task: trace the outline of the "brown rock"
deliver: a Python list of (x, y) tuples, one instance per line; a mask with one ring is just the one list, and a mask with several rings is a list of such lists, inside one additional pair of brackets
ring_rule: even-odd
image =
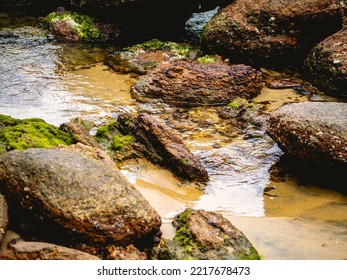
[(256, 1), (250, 0), (237, 0), (219, 12), (206, 26), (202, 35), (202, 44), (208, 50), (230, 58), (235, 62), (243, 63), (262, 64), (266, 63), (278, 65), (280, 63), (292, 64), (301, 61), (310, 48), (326, 37), (341, 29), (343, 12), (337, 0), (281, 0), (283, 1), (265, 0)]
[(8, 248), (0, 252), (0, 259), (5, 260), (101, 260), (96, 256), (95, 256), (73, 249), (65, 247), (47, 243), (37, 242), (30, 242), (20, 241), (14, 244), (10, 244)]
[(4, 196), (0, 194), (0, 245), (2, 241), (4, 236), (7, 229), (8, 221), (8, 207)]
[(6, 195), (9, 205), (11, 219), (18, 232), (24, 232), (27, 236), (31, 236), (59, 244), (75, 244), (82, 243), (95, 247), (104, 247), (110, 244), (125, 246), (135, 243), (140, 246), (152, 245), (161, 224), (161, 218), (141, 195), (125, 178), (113, 164), (103, 161), (94, 159), (72, 151), (47, 149), (26, 149), (28, 150), (9, 152), (0, 157), (0, 173), (1, 183), (0, 188)]
[(162, 66), (139, 79), (137, 83), (132, 86), (132, 91), (133, 97), (140, 101), (147, 101), (153, 98), (160, 99), (166, 102), (186, 106), (213, 105), (225, 105), (229, 103), (237, 97), (249, 99), (259, 94), (262, 87), (262, 82), (261, 73), (246, 65), (232, 65), (222, 62), (217, 62), (202, 64), (197, 62), (180, 60)]
[(304, 65), (304, 69), (308, 77), (315, 85), (329, 94), (347, 98), (347, 39), (347, 26), (345, 28), (322, 41), (312, 49), (305, 61)]
[(189, 150), (182, 140), (175, 135), (167, 126), (159, 122), (154, 118), (147, 114), (143, 113), (134, 118), (128, 114), (123, 114), (118, 117), (119, 128), (124, 132), (130, 134), (135, 138), (141, 152), (154, 163), (172, 170), (178, 176), (194, 181), (204, 182), (208, 181), (208, 176), (207, 172), (199, 160)]
[(347, 166), (347, 103), (325, 102), (304, 102), (302, 103), (294, 103), (285, 105), (278, 109), (271, 115), (268, 129), (268, 133), (279, 145), (285, 152), (306, 163), (313, 167), (319, 166), (334, 170), (346, 170)]
[(76, 118), (70, 121), (71, 122), (63, 123), (60, 127), (60, 129), (65, 131), (71, 134), (75, 140), (77, 142), (93, 147), (100, 148), (100, 146), (90, 134), (85, 125), (83, 120), (80, 118)]
[(142, 252), (141, 252), (135, 247), (132, 245), (130, 245), (125, 248), (112, 246), (111, 245), (108, 249), (109, 253), (109, 259), (114, 260), (147, 260), (147, 258), (146, 253)]
[(50, 25), (50, 32), (55, 35), (59, 37), (63, 38), (69, 41), (75, 42), (79, 41), (79, 37), (77, 31), (70, 25), (68, 21), (62, 20), (58, 20), (60, 21), (52, 21)]

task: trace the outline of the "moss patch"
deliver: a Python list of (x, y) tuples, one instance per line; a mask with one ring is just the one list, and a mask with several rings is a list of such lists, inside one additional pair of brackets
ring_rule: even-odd
[(74, 143), (73, 137), (67, 133), (54, 126), (47, 123), (41, 119), (34, 118), (21, 120), (2, 115), (0, 115), (0, 153), (16, 149), (21, 150), (29, 148), (50, 148), (55, 147), (61, 144), (64, 145), (70, 145)]
[(134, 143), (134, 140), (132, 136), (130, 135), (123, 135), (125, 136), (119, 135), (115, 135), (111, 143), (110, 148), (115, 151), (121, 150), (124, 147), (130, 145)]
[(160, 50), (167, 51), (171, 51), (180, 56), (184, 57), (188, 57), (191, 52), (196, 50), (195, 48), (187, 44), (180, 44), (172, 42), (165, 41), (161, 41), (157, 39), (153, 39), (143, 43), (134, 45), (130, 47), (123, 49), (123, 51), (136, 52), (139, 50), (150, 51)]
[(75, 30), (80, 40), (88, 40), (86, 41), (95, 40), (103, 40), (104, 38), (103, 34), (97, 27), (95, 23), (93, 18), (86, 15), (81, 14), (67, 11), (63, 13), (58, 13), (54, 12), (46, 16), (42, 21), (50, 27), (53, 22), (60, 21), (65, 21), (69, 25), (71, 29)]

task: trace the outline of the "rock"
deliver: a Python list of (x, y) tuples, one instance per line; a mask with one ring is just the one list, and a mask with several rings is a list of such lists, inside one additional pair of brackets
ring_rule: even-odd
[(90, 134), (84, 122), (81, 118), (76, 118), (67, 123), (63, 123), (60, 127), (61, 130), (65, 131), (71, 135), (72, 135), (75, 141), (76, 142), (84, 144), (92, 147), (99, 148), (100, 148), (100, 146), (96, 141)]
[(98, 130), (97, 135), (102, 142), (102, 137), (109, 137), (111, 139), (111, 149), (115, 150), (115, 146), (122, 148), (131, 144), (134, 157), (145, 157), (155, 164), (171, 170), (175, 174), (180, 177), (191, 181), (204, 182), (208, 181), (208, 176), (207, 172), (199, 160), (189, 150), (182, 140), (171, 131), (165, 124), (161, 123), (149, 115), (144, 113), (134, 116), (125, 113), (119, 115), (116, 122), (112, 122)]
[(331, 170), (346, 170), (347, 166), (347, 103), (325, 102), (304, 102), (302, 103), (294, 103), (285, 105), (273, 112), (270, 118), (268, 133), (281, 148), (287, 153), (312, 167), (320, 166)]
[(5, 260), (100, 260), (100, 258), (77, 250), (53, 244), (38, 242), (31, 242), (19, 241), (14, 244), (10, 244), (8, 248), (0, 252), (0, 259)]
[(74, 141), (70, 134), (67, 133), (52, 125), (47, 123), (41, 119), (34, 118), (21, 120), (12, 118), (4, 115), (0, 115), (0, 154), (4, 153), (4, 152), (16, 149), (21, 150), (29, 148), (51, 148), (60, 145), (69, 145), (75, 142)]
[(118, 27), (109, 23), (97, 23), (93, 17), (75, 12), (65, 11), (62, 12), (58, 11), (51, 13), (44, 18), (43, 21), (48, 27), (51, 33), (56, 36), (56, 38), (74, 42), (81, 41), (103, 41), (114, 40), (118, 38), (120, 31)]
[(266, 0), (262, 0), (255, 2), (251, 0), (237, 0), (222, 10), (216, 15), (212, 19), (206, 26), (202, 34), (201, 43), (208, 51), (217, 53), (223, 56), (230, 58), (233, 63), (269, 64), (278, 66), (279, 63), (288, 64), (292, 64), (296, 62), (301, 62), (307, 52), (316, 44), (326, 37), (332, 34), (340, 29), (342, 25), (342, 18), (343, 14), (337, 0), (286, 0), (280, 1)]
[(347, 35), (347, 26), (345, 28), (322, 41), (312, 49), (304, 63), (304, 69), (309, 80), (311, 80), (315, 85), (329, 94), (341, 97), (347, 98), (347, 45), (346, 41)]
[(137, 248), (132, 245), (130, 245), (125, 248), (120, 247), (110, 246), (108, 250), (109, 250), (109, 255), (108, 259), (115, 260), (147, 260), (147, 258), (146, 253), (142, 252), (140, 252)]
[(225, 218), (219, 214), (202, 210), (197, 210), (187, 209), (182, 213), (177, 216), (173, 223), (177, 231), (172, 241), (162, 242), (157, 248), (153, 248), (154, 256), (159, 259), (177, 259), (222, 260), (258, 260), (260, 258), (256, 250), (244, 234), (236, 228)]
[(229, 103), (237, 97), (249, 99), (259, 94), (262, 87), (262, 77), (261, 73), (250, 67), (245, 65), (230, 65), (224, 62), (200, 63), (193, 61), (186, 61), (180, 60), (163, 65), (139, 79), (131, 88), (133, 97), (140, 101), (148, 101), (153, 98), (161, 100), (168, 103), (173, 103), (178, 106), (225, 105)]
[(0, 157), (0, 191), (5, 193), (9, 206), (11, 219), (20, 233), (57, 244), (85, 244), (93, 247), (100, 248), (112, 244), (118, 246), (126, 246), (130, 244), (135, 244), (139, 246), (151, 246), (159, 231), (161, 220), (155, 211), (141, 195), (125, 178), (113, 164), (103, 161), (94, 159), (72, 151), (48, 149), (29, 149), (24, 151), (11, 151)]
[(129, 47), (123, 49), (110, 54), (107, 60), (107, 64), (116, 71), (124, 73), (134, 73), (142, 75), (156, 68), (163, 63), (168, 63), (177, 59), (188, 58), (191, 53), (197, 50), (186, 44), (181, 44), (154, 39), (149, 41)]
[(8, 221), (8, 208), (7, 203), (4, 196), (0, 194), (0, 243), (1, 245), (4, 236), (7, 229)]

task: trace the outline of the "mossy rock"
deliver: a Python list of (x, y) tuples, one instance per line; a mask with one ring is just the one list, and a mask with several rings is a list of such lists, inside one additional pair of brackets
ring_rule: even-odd
[[(57, 12), (51, 13), (44, 18), (43, 21), (50, 29), (54, 33), (67, 39), (87, 41), (102, 40), (104, 39), (104, 35), (100, 30), (95, 23), (94, 19), (92, 17), (75, 12), (66, 11), (61, 13)], [(63, 28), (60, 29), (55, 27), (58, 22), (62, 23)], [(76, 35), (77, 37), (76, 39), (72, 39), (72, 35)], [(67, 33), (67, 29), (69, 29)]]
[(189, 259), (198, 260), (202, 259), (211, 260), (259, 260), (260, 257), (257, 251), (243, 233), (236, 228), (225, 218), (219, 214), (202, 210), (198, 210), (186, 209), (184, 212), (176, 216), (173, 223), (177, 230), (175, 235), (172, 240), (163, 240), (158, 247), (154, 248), (151, 253), (151, 258), (162, 259)]
[(136, 144), (133, 136), (122, 131), (119, 127), (119, 123), (116, 121), (111, 121), (102, 126), (98, 128), (94, 138), (100, 145), (106, 151), (110, 152), (112, 158), (118, 160), (125, 160), (130, 158), (139, 157), (138, 151), (136, 149)]
[(30, 148), (51, 148), (60, 145), (70, 145), (74, 143), (73, 137), (69, 134), (52, 125), (45, 122), (44, 120), (36, 118), (26, 119), (22, 120), (13, 118), (8, 116), (0, 115), (0, 154), (12, 150), (22, 150)]
[(179, 59), (189, 58), (193, 54), (197, 54), (199, 50), (188, 44), (182, 44), (166, 41), (161, 41), (157, 39), (153, 39), (142, 43), (127, 47), (121, 50), (119, 50), (109, 55), (107, 62), (111, 68), (112, 68), (116, 71), (124, 73), (134, 73), (142, 75), (153, 70), (159, 66), (164, 62), (168, 62)]

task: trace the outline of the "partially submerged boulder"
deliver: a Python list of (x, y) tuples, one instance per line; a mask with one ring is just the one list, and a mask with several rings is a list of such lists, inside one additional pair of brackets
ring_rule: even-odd
[(104, 247), (111, 244), (118, 246), (125, 246), (131, 244), (142, 246), (151, 245), (157, 236), (162, 221), (156, 212), (141, 195), (125, 178), (114, 165), (109, 162), (94, 159), (69, 150), (41, 149), (29, 149), (24, 151), (11, 151), (0, 157), (0, 191), (6, 195), (10, 210), (11, 224), (27, 235), (40, 238), (58, 244), (83, 244), (97, 248)]
[(223, 62), (201, 63), (194, 61), (179, 60), (163, 65), (139, 79), (131, 88), (133, 97), (139, 101), (145, 102), (151, 101), (151, 99), (157, 99), (180, 106), (194, 106), (207, 105), (211, 106), (218, 105), (225, 105), (229, 103), (234, 99), (238, 97), (249, 99), (259, 94), (262, 87), (262, 77), (261, 73), (249, 66), (243, 65), (233, 65)]
[(321, 42), (313, 48), (304, 63), (304, 69), (307, 76), (315, 85), (323, 90), (328, 94), (337, 96), (347, 98), (347, 45), (346, 41), (347, 35), (347, 25), (346, 27)]
[(325, 102), (304, 102), (302, 103), (294, 103), (285, 105), (273, 112), (270, 118), (268, 133), (279, 145), (285, 152), (312, 167), (320, 166), (332, 170), (346, 170), (347, 166), (347, 103)]
[(159, 259), (186, 259), (209, 260), (259, 260), (260, 258), (257, 251), (244, 234), (235, 227), (225, 218), (221, 215), (213, 212), (207, 212), (203, 210), (197, 210), (187, 209), (182, 213), (177, 215), (173, 222), (176, 229), (176, 233), (172, 241), (162, 242), (158, 247), (153, 249), (154, 255)]
[(69, 248), (53, 244), (46, 243), (40, 242), (30, 242), (20, 241), (13, 244), (11, 244), (4, 250), (0, 252), (0, 259), (3, 260), (100, 260), (100, 258), (98, 257), (84, 252)]
[(1, 245), (3, 238), (7, 229), (8, 221), (8, 208), (7, 203), (4, 196), (0, 194), (0, 245)]
[(29, 148), (51, 148), (60, 145), (71, 145), (74, 141), (73, 137), (68, 133), (59, 129), (59, 128), (47, 123), (43, 120), (38, 118), (24, 119), (22, 120), (3, 115), (0, 115), (0, 154), (16, 149), (21, 150)]
[(217, 53), (223, 56), (231, 58), (233, 62), (241, 63), (262, 64), (267, 64), (292, 63), (296, 60), (300, 62), (304, 55), (316, 44), (326, 37), (341, 29), (343, 13), (338, 0), (285, 0), (281, 1), (267, 0), (254, 1), (252, 0), (237, 0), (223, 9), (216, 15), (212, 19), (206, 26), (202, 35), (202, 44), (208, 51)]
[(182, 140), (171, 131), (165, 124), (161, 123), (152, 116), (142, 113), (136, 116), (129, 114), (123, 114), (119, 115), (116, 122), (112, 122), (98, 130), (96, 137), (101, 143), (105, 137), (111, 140), (110, 148), (116, 151), (125, 147), (131, 145), (133, 150), (132, 154), (134, 157), (143, 156), (147, 158), (153, 163), (171, 170), (179, 177), (193, 181), (202, 182), (208, 181), (208, 176), (207, 172), (197, 157), (192, 154)]

